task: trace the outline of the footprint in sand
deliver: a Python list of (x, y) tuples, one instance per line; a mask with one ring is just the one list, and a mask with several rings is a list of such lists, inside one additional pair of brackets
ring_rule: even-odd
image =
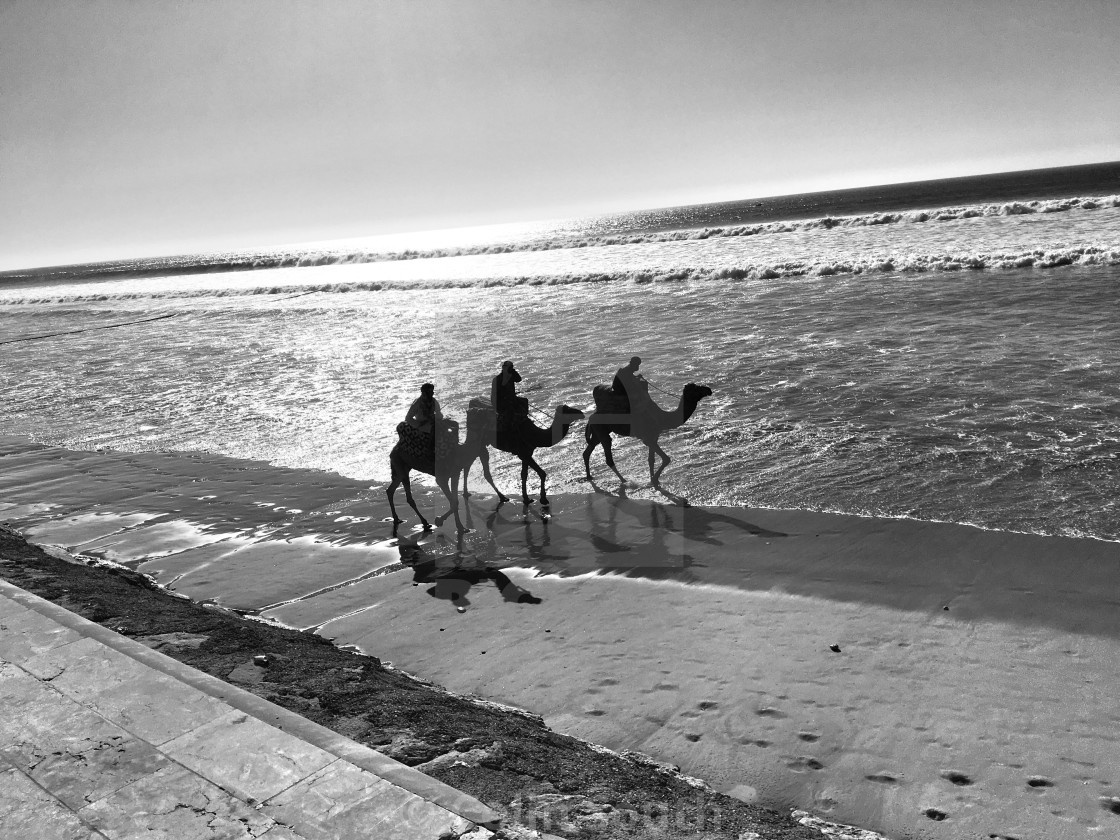
[(785, 713), (778, 709), (771, 707), (763, 707), (756, 712), (757, 715), (762, 717), (781, 718), (788, 717)]
[(1120, 797), (1112, 796), (1105, 796), (1100, 799), (1102, 807), (1114, 814), (1120, 815)]
[(763, 748), (769, 747), (772, 742), (764, 739), (752, 739), (745, 737), (739, 738), (739, 743), (743, 745), (751, 745)]
[(824, 769), (824, 764), (812, 756), (798, 756), (787, 761), (787, 766), (794, 771), (811, 770), (819, 770)]
[(948, 813), (935, 808), (927, 808), (922, 813), (928, 818), (935, 821), (943, 821), (948, 818)]
[(697, 708), (703, 711), (719, 708), (719, 703), (712, 701), (702, 701), (697, 704)]
[(941, 777), (949, 781), (953, 784), (959, 786), (966, 786), (972, 784), (971, 778), (965, 774), (954, 770), (946, 770), (941, 773)]
[(896, 784), (900, 783), (899, 778), (894, 774), (883, 772), (884, 773), (870, 774), (864, 777), (869, 781), (884, 784)]
[(1027, 785), (1033, 788), (1046, 788), (1054, 786), (1054, 782), (1042, 776), (1032, 776), (1027, 780)]
[(815, 742), (819, 740), (821, 736), (819, 734), (808, 732), (798, 732), (798, 738), (803, 741), (808, 742)]

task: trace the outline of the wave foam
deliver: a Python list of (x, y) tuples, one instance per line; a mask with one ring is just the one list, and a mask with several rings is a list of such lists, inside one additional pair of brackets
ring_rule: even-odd
[(717, 267), (683, 267), (666, 271), (639, 270), (601, 273), (513, 276), (419, 280), (381, 280), (322, 283), (299, 283), (220, 289), (98, 292), (85, 295), (65, 294), (30, 295), (0, 301), (3, 305), (85, 302), (158, 298), (217, 298), (274, 295), (304, 296), (315, 292), (337, 294), (364, 292), (531, 286), (558, 286), (576, 284), (629, 282), (639, 284), (682, 282), (742, 281), (887, 273), (903, 274), (1022, 269), (1047, 269), (1066, 266), (1120, 266), (1120, 249), (1085, 246), (1048, 250), (1039, 249), (1016, 252), (962, 252), (919, 254), (914, 253), (874, 255), (842, 260), (765, 262)]
[(528, 242), (389, 252), (367, 252), (309, 251), (281, 258), (264, 256), (253, 263), (256, 268), (294, 267), (437, 258), (476, 255), (492, 255), (517, 252), (643, 244), (727, 237), (739, 237), (892, 224), (917, 224), (996, 216), (1006, 216), (1120, 208), (1120, 195), (1078, 197), (1022, 202), (1018, 201), (838, 217), (828, 216), (807, 220), (763, 223), (619, 235), (580, 236), (567, 235)]

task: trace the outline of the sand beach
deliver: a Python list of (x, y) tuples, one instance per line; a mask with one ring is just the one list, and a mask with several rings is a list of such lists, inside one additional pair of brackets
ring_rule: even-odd
[[(425, 533), (407, 521), (394, 536), (382, 485), (199, 453), (78, 452), (9, 436), (0, 440), (0, 519), (37, 543), (138, 570), (173, 592), (291, 628), (308, 630), (451, 690), (527, 709), (556, 731), (618, 750), (638, 750), (743, 801), (780, 809), (803, 808), (827, 819), (864, 826), (890, 837), (1106, 837), (1120, 825), (1120, 784), (1115, 763), (1120, 632), (1119, 546), (1100, 540), (1032, 536), (943, 523), (730, 507), (691, 507), (630, 497), (616, 482), (553, 498), (549, 514), (479, 492), (461, 505), (468, 532), (458, 536), (450, 526)], [(446, 506), (431, 489), (416, 485), (417, 504), (436, 515)]]

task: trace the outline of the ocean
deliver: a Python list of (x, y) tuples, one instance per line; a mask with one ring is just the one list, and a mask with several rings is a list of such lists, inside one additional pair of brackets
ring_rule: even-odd
[[(515, 360), (539, 424), (561, 403), (592, 410), (591, 390), (636, 354), (662, 408), (674, 408), (687, 382), (706, 384), (714, 392), (685, 424), (661, 437), (672, 461), (661, 479), (665, 490), (694, 504), (790, 508), (974, 524), (990, 529), (1120, 540), (1120, 163), (640, 212), (597, 218), (371, 238), (263, 251), (183, 256), (0, 274), (0, 432), (75, 449), (201, 451), (387, 482), (396, 426), (426, 380), (434, 383), (445, 414), (463, 420), (469, 398), (485, 394), (503, 359)], [(585, 493), (582, 424), (557, 446), (537, 452), (553, 493)], [(644, 446), (622, 439), (614, 454), (636, 497), (666, 498), (650, 486)], [(509, 495), (519, 487), (520, 462), (495, 452), (494, 477)], [(596, 451), (591, 467), (598, 482), (618, 484)], [(476, 466), (470, 487), (487, 489)]]

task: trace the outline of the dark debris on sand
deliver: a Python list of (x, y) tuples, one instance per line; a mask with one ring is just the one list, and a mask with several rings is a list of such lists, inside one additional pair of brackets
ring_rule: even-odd
[[(642, 756), (615, 754), (552, 731), (536, 716), (454, 695), (383, 666), (378, 659), (339, 649), (315, 634), (278, 628), (170, 595), (145, 576), (124, 568), (86, 565), (53, 557), (0, 525), (0, 578), (121, 634), (143, 642), (188, 665), (243, 688), (464, 791), (503, 815), (501, 840), (530, 840), (544, 832), (555, 837), (612, 840), (655, 838), (732, 840), (755, 833), (763, 840), (819, 840), (820, 834), (785, 815), (747, 804), (707, 789)], [(253, 662), (266, 655), (267, 665)]]

